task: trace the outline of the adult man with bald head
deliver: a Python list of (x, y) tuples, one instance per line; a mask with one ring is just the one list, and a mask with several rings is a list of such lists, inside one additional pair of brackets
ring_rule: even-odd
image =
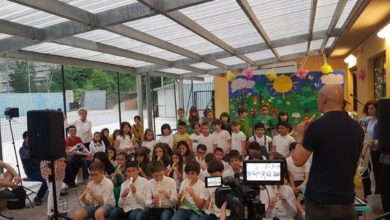
[(353, 180), (362, 146), (364, 136), (364, 132), (358, 123), (349, 117), (348, 113), (343, 110), (344, 102), (344, 98), (343, 89), (337, 85), (326, 85), (321, 88), (317, 102), (319, 111), (324, 114), (321, 118), (313, 122), (303, 122), (297, 126), (297, 143), (293, 159), (296, 166), (303, 166), (313, 152), (313, 159), (305, 195), (306, 219), (312, 220), (339, 219), (356, 219), (356, 214), (354, 206), (354, 198), (355, 196)]

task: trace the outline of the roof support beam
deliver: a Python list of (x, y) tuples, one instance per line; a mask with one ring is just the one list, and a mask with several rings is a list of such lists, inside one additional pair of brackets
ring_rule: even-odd
[[(289, 45), (294, 44), (306, 42), (308, 38), (308, 34), (305, 34), (276, 40), (271, 42), (274, 47), (280, 47)], [(237, 54), (245, 54), (259, 51), (268, 49), (267, 43), (263, 43), (255, 44), (242, 47), (236, 48)], [(204, 62), (210, 63), (212, 60), (216, 60), (233, 56), (231, 54), (225, 51), (220, 51), (222, 52), (217, 52), (204, 55), (203, 54)], [(179, 67), (196, 63), (196, 61), (191, 59), (180, 59), (182, 60), (173, 61), (172, 67)], [(139, 71), (143, 72), (148, 71), (155, 71), (162, 68), (157, 65), (152, 65), (139, 68)], [(319, 31), (313, 33), (313, 39), (311, 40), (316, 40), (321, 39), (325, 37), (327, 33), (326, 31)], [(339, 35), (332, 34), (332, 37), (335, 37)], [(223, 68), (221, 69), (227, 70), (227, 68)]]
[(331, 34), (334, 30), (339, 19), (348, 1), (349, 0), (339, 0), (334, 13), (328, 27), (327, 32), (328, 34), (323, 41), (321, 45), (321, 50), (320, 48), (321, 53), (324, 53), (325, 48)]
[(59, 44), (60, 44), (69, 46), (79, 48), (95, 51), (113, 55), (133, 59), (148, 62), (170, 67), (168, 66), (172, 66), (172, 62), (167, 60), (162, 59), (150, 56), (140, 53), (123, 49), (121, 48), (108, 45), (76, 37), (70, 37), (52, 41)]
[(34, 40), (41, 40), (43, 37), (43, 32), (40, 30), (33, 27), (5, 20), (0, 19), (0, 32), (11, 35), (14, 35), (27, 38)]
[[(54, 13), (51, 8), (46, 8), (45, 5), (38, 5), (36, 4), (34, 8), (45, 7), (48, 12), (59, 15), (69, 19), (82, 20), (83, 24), (73, 21), (69, 21), (42, 28), (43, 38), (39, 40), (35, 40), (18, 37), (13, 37), (0, 40), (0, 52), (15, 50), (49, 41), (55, 40), (79, 34), (93, 30), (94, 30), (98, 27), (89, 25), (91, 22), (86, 15), (68, 15), (74, 13), (65, 13), (58, 11)], [(158, 14), (158, 12), (152, 10), (148, 7), (139, 2), (94, 14), (97, 21), (96, 25), (100, 28), (106, 27), (128, 22)], [(211, 0), (183, 0), (181, 1), (174, 1), (166, 6), (165, 10), (168, 11), (176, 10), (187, 6), (191, 6), (195, 4), (199, 4)], [(61, 4), (65, 11), (70, 11), (67, 3), (58, 3)], [(35, 1), (31, 0), (14, 0), (17, 1), (23, 1), (27, 4), (28, 3), (33, 5)], [(55, 5), (57, 1), (51, 0)], [(50, 1), (38, 0), (45, 2), (45, 3)], [(83, 9), (77, 9), (78, 12)], [(171, 0), (163, 0), (167, 2)]]
[(313, 31), (315, 18), (316, 12), (318, 1), (319, 0), (312, 0), (311, 2), (311, 6), (309, 22), (309, 35), (307, 40), (308, 42), (306, 52), (306, 57), (308, 53), (309, 53), (311, 45), (311, 41), (313, 40)]
[(253, 10), (251, 6), (249, 4), (247, 0), (237, 0), (237, 2), (247, 16), (248, 18), (264, 41), (275, 56), (278, 61), (280, 59), (280, 55), (279, 54), (276, 50), (272, 44), (270, 39), (267, 34)]
[[(304, 53), (299, 53), (287, 55), (285, 56), (281, 56), (281, 61), (286, 60), (297, 58), (305, 56), (306, 52), (302, 52)], [(274, 62), (274, 58), (268, 58), (266, 59), (265, 59), (254, 61), (256, 65), (261, 67), (261, 65), (269, 64)], [(229, 70), (236, 70), (243, 69), (247, 67), (247, 64), (243, 63), (241, 64), (240, 64), (229, 66)], [(226, 72), (226, 71), (219, 69), (214, 69), (207, 71), (207, 75), (218, 75), (222, 73)], [(192, 72), (190, 73), (183, 74), (180, 76), (185, 78), (188, 77), (195, 77), (200, 75), (200, 74), (195, 72)], [(320, 51), (318, 50), (314, 51), (310, 51), (309, 53), (310, 55), (314, 55), (319, 54)]]

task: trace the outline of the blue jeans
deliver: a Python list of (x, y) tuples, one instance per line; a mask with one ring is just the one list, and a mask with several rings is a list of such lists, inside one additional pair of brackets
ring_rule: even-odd
[(174, 211), (170, 208), (145, 208), (142, 213), (143, 219), (146, 220), (170, 220), (172, 216), (173, 212)]
[(46, 181), (42, 176), (40, 170), (35, 170), (30, 173), (27, 174), (27, 177), (32, 180), (42, 182), (42, 183), (37, 193), (37, 194), (36, 198), (41, 199), (43, 198), (48, 188)]
[(217, 220), (220, 218), (218, 217), (214, 214), (205, 214), (199, 219), (204, 220)]
[(89, 218), (94, 218), (94, 214), (97, 209), (101, 207), (105, 210), (105, 217), (110, 216), (110, 212), (115, 208), (112, 205), (108, 204), (102, 206), (96, 207), (93, 205), (85, 206), (84, 208), (87, 212), (87, 218), (86, 216), (87, 220)]
[(199, 220), (202, 218), (190, 210), (188, 209), (178, 209), (175, 214), (172, 216), (172, 220)]
[(122, 208), (116, 208), (110, 212), (109, 219), (112, 220), (119, 220), (123, 219), (136, 220), (142, 220), (143, 209), (135, 209), (126, 213), (125, 214)]

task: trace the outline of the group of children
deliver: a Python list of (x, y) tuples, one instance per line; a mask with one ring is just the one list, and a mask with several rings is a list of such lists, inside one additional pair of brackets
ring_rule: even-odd
[[(156, 140), (154, 131), (150, 129), (144, 130), (139, 115), (134, 118), (135, 123), (132, 127), (128, 122), (122, 122), (119, 130), (110, 135), (107, 128), (95, 133), (89, 148), (94, 157), (89, 167), (90, 179), (86, 188), (79, 196), (85, 207), (74, 210), (74, 219), (92, 218), (101, 219), (212, 219), (219, 219), (222, 211), (215, 205), (214, 198), (215, 188), (205, 188), (204, 179), (208, 176), (236, 176), (242, 174), (242, 160), (257, 160), (280, 159), (285, 161), (286, 184), (281, 186), (264, 188), (259, 195), (267, 210), (265, 218), (281, 217), (285, 219), (293, 219), (298, 210), (303, 213), (303, 208), (296, 198), (306, 183), (308, 174), (309, 164), (302, 168), (295, 167), (291, 159), (295, 146), (294, 138), (291, 136), (292, 128), (288, 121), (288, 113), (279, 114), (279, 120), (275, 127), (264, 107), (268, 109), (266, 105), (261, 107), (261, 113), (253, 128), (249, 127), (246, 109), (240, 108), (238, 112), (239, 116), (238, 120), (232, 121), (227, 113), (222, 113), (219, 119), (214, 119), (214, 113), (208, 108), (204, 113), (204, 119), (202, 123), (196, 107), (191, 107), (188, 120), (184, 116), (184, 109), (178, 109), (177, 133), (173, 136), (170, 124), (162, 124), (161, 129), (161, 136)], [(229, 209), (222, 214), (229, 215)], [(269, 134), (278, 133), (272, 138)]]

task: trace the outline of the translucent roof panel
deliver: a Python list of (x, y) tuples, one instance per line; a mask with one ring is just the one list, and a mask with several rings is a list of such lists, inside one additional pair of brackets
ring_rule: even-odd
[(225, 42), (234, 48), (250, 45), (257, 43), (263, 42), (263, 40), (250, 21), (235, 0), (218, 0), (179, 10), (184, 14), (218, 37)]
[(327, 44), (326, 43), (326, 48), (331, 47), (331, 46), (335, 40), (336, 38), (335, 37), (331, 37), (330, 39), (329, 37)]
[(249, 0), (248, 2), (252, 7), (258, 19), (265, 30), (270, 39), (273, 40), (289, 37), (302, 34), (307, 34), (308, 30), (310, 14), (311, 1), (294, 0), (284, 1), (267, 1)]
[(150, 63), (134, 60), (116, 56), (105, 54), (98, 52), (82, 49), (72, 47), (53, 43), (43, 43), (30, 47), (24, 48), (24, 50), (36, 52), (41, 53), (56, 55), (75, 58), (84, 59), (102, 62), (104, 59), (104, 62), (121, 65), (125, 65), (135, 67), (150, 65)]
[(224, 64), (229, 65), (233, 65), (245, 63), (244, 61), (239, 58), (235, 57), (227, 57), (229, 58), (225, 58), (217, 60), (218, 61)]
[(307, 47), (307, 42), (302, 42), (304, 43), (300, 43), (286, 46), (276, 48), (277, 51), (280, 55), (281, 56), (303, 52), (305, 52)]
[(127, 23), (124, 24), (128, 26), (163, 40), (169, 42), (198, 54), (202, 54), (221, 51), (223, 50), (196, 34), (164, 16), (160, 15), (156, 15), (151, 17), (142, 19)]
[(57, 16), (41, 11), (37, 10), (18, 4), (14, 3), (4, 0), (0, 0), (0, 19), (6, 20), (26, 25), (31, 26), (38, 28), (41, 28), (56, 24), (67, 21), (69, 20), (58, 16)]
[(347, 18), (355, 5), (357, 1), (358, 0), (348, 0), (348, 1), (338, 21), (336, 25), (336, 28), (341, 28), (344, 24)]
[(137, 52), (152, 56), (157, 57), (168, 60), (173, 61), (186, 58), (186, 57), (180, 55), (157, 47), (146, 44), (142, 42), (113, 33), (107, 31), (101, 30), (96, 30), (85, 33), (77, 35), (77, 37), (109, 45), (116, 47), (120, 47), (120, 48)]
[(330, 22), (333, 16), (335, 10), (338, 3), (338, 0), (318, 0), (316, 14), (313, 29), (314, 32), (328, 29)]
[(10, 37), (12, 37), (12, 35), (4, 34), (0, 33), (0, 40), (3, 39)]
[(164, 72), (178, 74), (183, 74), (191, 72), (190, 71), (174, 68), (169, 68), (167, 69), (160, 70), (158, 71)]
[(59, 0), (69, 4), (75, 6), (92, 13), (96, 13), (100, 12), (119, 7), (138, 2), (135, 0), (98, 0), (100, 1), (92, 0)]
[(208, 70), (217, 68), (216, 66), (201, 62), (202, 63), (193, 64), (189, 66), (191, 66), (202, 69)]
[(261, 60), (270, 58), (274, 58), (274, 56), (273, 52), (269, 49), (265, 50), (264, 50), (256, 52), (246, 54), (244, 54), (252, 60)]
[(310, 50), (319, 50), (321, 47), (323, 40), (324, 39), (321, 39), (317, 40), (311, 41), (310, 48)]

